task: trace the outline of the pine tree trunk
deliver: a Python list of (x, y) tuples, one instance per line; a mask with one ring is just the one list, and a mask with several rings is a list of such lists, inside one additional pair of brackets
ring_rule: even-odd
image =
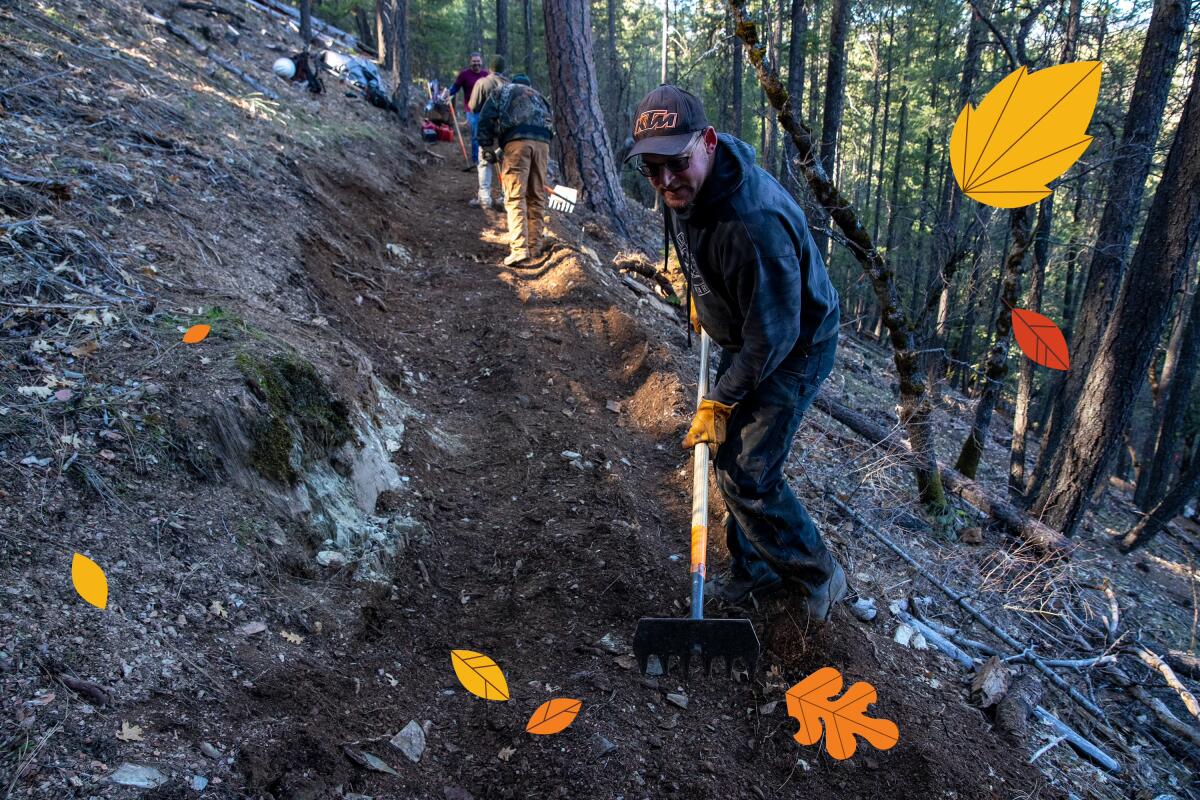
[[(926, 367), (930, 376), (941, 376), (944, 371), (946, 342), (950, 315), (950, 288), (960, 261), (958, 254), (958, 232), (961, 197), (952, 174), (948, 169), (944, 176), (938, 215), (934, 227), (932, 273), (925, 305), (926, 311), (922, 316), (923, 339), (930, 351)], [(955, 110), (959, 110), (969, 101), (979, 68), (980, 55), (986, 40), (986, 27), (978, 15), (972, 14), (969, 26), (958, 96)], [(983, 0), (979, 3), (984, 13), (990, 13), (993, 0)], [(931, 313), (936, 305), (936, 317)]]
[(407, 122), (409, 118), (408, 98), (411, 80), (408, 27), (408, 0), (386, 0), (388, 7), (388, 18), (390, 25), (389, 54), (391, 58), (391, 73), (393, 89), (392, 98), (398, 109), (398, 114), (401, 122)]
[(385, 0), (375, 0), (375, 9), (376, 59), (385, 70), (390, 70), (391, 66), (389, 46), (391, 35)]
[(743, 43), (741, 39), (735, 36), (732, 45), (732, 113), (733, 123), (731, 132), (733, 136), (739, 139), (743, 138), (743, 76), (744, 60)]
[(886, 167), (888, 137), (892, 86), (894, 42), (894, 19), (890, 14), (887, 25), (888, 35), (888, 44), (885, 65), (885, 83), (883, 103), (883, 116), (880, 140), (880, 150), (876, 185), (873, 193), (874, 201), (874, 210), (872, 224), (872, 239), (877, 241), (881, 215), (881, 201), (883, 194), (884, 175)]
[(312, 39), (311, 10), (311, 0), (300, 0), (299, 6), (300, 20), (300, 34), (306, 49)]
[(1078, 407), (1062, 426), (1062, 445), (1047, 458), (1049, 475), (1033, 505), (1038, 517), (1071, 536), (1079, 525), (1088, 500), (1129, 423), (1130, 414), (1163, 329), (1172, 297), (1181, 290), (1200, 232), (1200, 69), (1196, 69), (1176, 134), (1128, 272), (1080, 395)]
[(1004, 265), (1002, 280), (1001, 305), (995, 313), (994, 336), (984, 371), (984, 384), (977, 404), (972, 429), (961, 449), (955, 469), (972, 479), (976, 477), (978, 466), (987, 445), (991, 420), (1008, 372), (1008, 355), (1012, 326), (1012, 311), (1018, 302), (1020, 277), (1030, 238), (1031, 218), (1029, 206), (1010, 211), (1010, 232), (1011, 244)]
[(467, 20), (467, 48), (469, 52), (483, 52), (483, 17), (481, 0), (466, 0)]
[(932, 409), (913, 331), (900, 299), (893, 269), (873, 243), (847, 199), (830, 179), (821, 162), (816, 159), (816, 142), (810, 130), (791, 113), (787, 93), (776, 73), (765, 64), (762, 46), (758, 42), (756, 26), (747, 20), (739, 0), (730, 0), (729, 6), (735, 17), (738, 34), (748, 45), (748, 54), (771, 105), (779, 115), (779, 121), (796, 146), (805, 177), (817, 200), (830, 215), (848, 241), (849, 247), (871, 283), (884, 314), (900, 386), (898, 415), (908, 434), (913, 453), (913, 464), (920, 501), (933, 514), (944, 513), (947, 501), (934, 451), (931, 425)]
[(506, 59), (506, 62), (509, 57), (508, 18), (508, 0), (496, 0), (496, 54)]
[(1152, 430), (1155, 445), (1153, 453), (1139, 479), (1135, 501), (1144, 511), (1148, 511), (1160, 502), (1166, 493), (1172, 465), (1180, 451), (1188, 408), (1200, 363), (1200, 286), (1197, 286), (1191, 298), (1190, 308), (1185, 311), (1186, 321), (1180, 336), (1178, 355), (1173, 376), (1168, 385), (1160, 388), (1162, 398), (1160, 414), (1156, 415), (1157, 424)]
[[(832, 0), (832, 10), (828, 65), (826, 79), (823, 120), (821, 128), (820, 161), (826, 175), (832, 178), (837, 160), (837, 146), (843, 112), (846, 63), (846, 42), (851, 0)], [(814, 231), (815, 242), (828, 263), (829, 257), (829, 238), (821, 231)]]
[[(881, 18), (877, 29), (876, 46), (872, 53), (872, 89), (870, 101), (871, 109), (871, 118), (869, 127), (867, 168), (865, 172), (866, 180), (860, 181), (859, 186), (863, 192), (862, 207), (870, 207), (872, 186), (870, 177), (874, 174), (876, 145), (878, 130), (877, 124), (881, 89), (881, 62), (879, 56), (883, 41), (883, 23)], [(859, 191), (856, 187), (856, 201), (859, 197)]]
[(549, 79), (554, 107), (555, 127), (563, 157), (560, 165), (566, 183), (581, 190), (584, 205), (608, 220), (614, 230), (628, 236), (625, 220), (625, 197), (619, 182), (612, 151), (599, 103), (596, 74), (594, 65), (590, 5), (586, 0), (544, 0), (543, 7), (549, 68)]
[(792, 112), (800, 119), (803, 115), (803, 101), (806, 58), (805, 47), (808, 28), (808, 17), (806, 0), (791, 0), (791, 29), (788, 72), (788, 92), (792, 102)]
[[(524, 72), (532, 78), (533, 68), (533, 36), (532, 13), (532, 0), (523, 0), (523, 12)], [(609, 9), (611, 10), (611, 1)]]
[[(1014, 412), (1009, 471), (1009, 494), (1019, 501), (1024, 495), (1026, 484), (1026, 440), (1033, 384), (1035, 363), (1030, 358), (1022, 358), (1019, 373), (1017, 397)], [(1041, 312), (1046, 269), (1050, 251), (1050, 235), (1053, 222), (1053, 194), (1039, 203), (1037, 225), (1034, 236), (1032, 277), (1023, 308)]]
[(1187, 471), (1183, 473), (1177, 483), (1146, 517), (1145, 517), (1121, 540), (1120, 549), (1127, 553), (1145, 545), (1173, 519), (1183, 511), (1185, 504), (1200, 492), (1200, 459), (1195, 459)]
[(1031, 490), (1044, 497), (1043, 487), (1050, 481), (1060, 482), (1051, 467), (1052, 457), (1063, 449), (1069, 418), (1081, 399), (1083, 386), (1094, 369), (1094, 361), (1123, 281), (1125, 263), (1162, 119), (1190, 8), (1190, 0), (1156, 0), (1140, 60), (1133, 93), (1112, 172), (1105, 205), (1091, 259), (1071, 343), (1072, 366), (1056, 398), (1035, 470)]

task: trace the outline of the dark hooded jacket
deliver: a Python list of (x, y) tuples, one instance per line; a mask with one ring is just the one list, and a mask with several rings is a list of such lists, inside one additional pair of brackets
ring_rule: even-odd
[(703, 327), (714, 341), (734, 354), (730, 365), (708, 397), (723, 403), (738, 403), (776, 369), (808, 354), (812, 347), (836, 335), (839, 323), (838, 298), (800, 207), (775, 179), (755, 164), (755, 148), (727, 134), (719, 135), (714, 166), (691, 207), (685, 212), (666, 211), (667, 236), (677, 247)]

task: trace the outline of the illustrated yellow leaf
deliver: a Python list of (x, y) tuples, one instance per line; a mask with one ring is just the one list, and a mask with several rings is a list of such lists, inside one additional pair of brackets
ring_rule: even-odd
[(1050, 194), (1047, 184), (1060, 176), (1078, 160), (1093, 139), (1085, 134), (1097, 101), (1101, 79), (1101, 61), (1084, 61), (1052, 66), (1030, 74), (1024, 66), (1008, 75), (988, 93), (976, 109), (966, 104), (956, 122), (951, 137), (951, 165), (958, 184), (965, 194), (984, 204), (1002, 208), (1016, 208), (1035, 203)]
[(122, 721), (121, 730), (116, 734), (116, 738), (120, 740), (130, 742), (143, 740), (143, 730), (140, 726), (131, 724), (126, 721)]
[(182, 340), (186, 344), (195, 344), (201, 342), (207, 337), (211, 330), (211, 326), (204, 324), (197, 324), (189, 328), (185, 333)]
[(836, 668), (826, 667), (818, 670), (789, 689), (786, 697), (788, 714), (800, 721), (800, 727), (794, 738), (800, 745), (813, 745), (821, 738), (823, 721), (826, 751), (835, 759), (842, 760), (852, 757), (857, 747), (856, 735), (861, 736), (879, 750), (888, 750), (898, 742), (899, 729), (892, 721), (867, 717), (866, 708), (877, 700), (877, 692), (870, 683), (856, 682), (837, 700), (831, 699), (841, 691), (844, 683), (841, 673)]
[(500, 667), (488, 656), (473, 651), (457, 649), (451, 653), (453, 667), (460, 682), (470, 692), (486, 700), (505, 701), (509, 700), (509, 692), (506, 680)]
[(577, 716), (582, 706), (582, 701), (568, 698), (553, 698), (540, 706), (533, 714), (527, 724), (526, 731), (531, 734), (546, 735), (557, 734), (569, 726)]
[(72, 562), (72, 578), (74, 586), (81, 597), (89, 603), (101, 609), (106, 608), (108, 593), (108, 585), (105, 573), (95, 562), (79, 553), (75, 553)]

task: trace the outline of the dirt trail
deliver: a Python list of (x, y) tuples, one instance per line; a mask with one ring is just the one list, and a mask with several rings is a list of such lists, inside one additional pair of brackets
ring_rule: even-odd
[[(372, 198), (352, 176), (310, 171), (309, 186), (325, 208), (357, 218), (383, 200), (396, 203), (395, 220), (372, 234), (403, 243), (413, 258), (401, 277), (382, 270), (364, 277), (383, 286), (381, 304), (357, 301), (363, 289), (335, 274), (339, 246), (327, 230), (306, 243), (308, 271), (320, 300), (354, 323), (350, 334), (401, 387), (411, 385), (433, 424), (412, 424), (397, 462), (412, 479), (418, 512), (431, 533), (399, 559), (394, 589), (364, 601), (348, 642), (302, 663), (269, 667), (234, 704), (256, 725), (238, 764), (252, 793), (293, 798), (330, 796), (336, 785), (375, 797), (451, 797), (461, 787), (478, 797), (786, 797), (798, 791), (832, 797), (1008, 797), (1037, 795), (1039, 780), (954, 689), (929, 678), (917, 659), (845, 615), (833, 630), (805, 638), (785, 611), (762, 622), (765, 683), (693, 682), (685, 710), (664, 701), (666, 692), (684, 691), (677, 677), (643, 679), (622, 657), (638, 616), (685, 613), (687, 469), (677, 442), (685, 396), (660, 337), (621, 309), (632, 302), (627, 289), (604, 286), (576, 252), (561, 244), (541, 264), (510, 270), (499, 267), (501, 216), (464, 210), (473, 177), (443, 166), (414, 176), (410, 192)], [(828, 664), (879, 687), (881, 698), (872, 713), (898, 721), (902, 741), (890, 752), (866, 750), (843, 764), (790, 740), (797, 726), (780, 703), (769, 716), (757, 710), (806, 674)], [(487, 704), (461, 690), (450, 667), (452, 648), (479, 650), (498, 660), (510, 681), (511, 701)], [(527, 735), (523, 726), (536, 706), (555, 696), (582, 699), (584, 711), (567, 732), (550, 738)], [(428, 750), (418, 766), (397, 759), (385, 741), (410, 719), (430, 721)], [(353, 740), (399, 764), (400, 778), (363, 772), (341, 755), (340, 746)], [(620, 416), (605, 408), (609, 400), (623, 403)], [(664, 340), (682, 338), (672, 325)], [(614, 653), (598, 642), (608, 634)]]

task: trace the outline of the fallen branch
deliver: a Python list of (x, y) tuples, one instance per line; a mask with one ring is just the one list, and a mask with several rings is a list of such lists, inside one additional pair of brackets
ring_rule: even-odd
[(982, 613), (963, 595), (950, 588), (917, 562), (913, 557), (868, 523), (856, 512), (840, 500), (831, 492), (826, 491), (827, 495), (833, 504), (845, 515), (871, 534), (907, 563), (919, 574), (952, 599), (977, 621), (1015, 651), (1028, 654), (1028, 662), (1048, 678), (1052, 684), (1063, 692), (1091, 715), (1096, 723), (1101, 723), (1105, 714), (1097, 705), (1070, 685), (1041, 659), (1032, 653), (1031, 648), (1022, 644)]
[(245, 21), (243, 16), (235, 11), (221, 7), (209, 2), (199, 2), (185, 1), (178, 4), (180, 8), (187, 10), (195, 10), (215, 14), (219, 14), (227, 16), (233, 19), (240, 24), (244, 24)]
[(932, 644), (953, 661), (967, 669), (973, 669), (977, 666), (974, 659), (927, 624), (908, 613), (904, 608), (905, 601), (900, 600), (892, 603), (889, 608), (893, 616), (921, 633), (928, 642)]
[(1186, 724), (1172, 713), (1162, 701), (1152, 695), (1142, 686), (1132, 683), (1127, 689), (1130, 695), (1137, 699), (1152, 711), (1162, 724), (1166, 728), (1176, 735), (1190, 742), (1193, 746), (1200, 747), (1200, 731)]
[(1072, 729), (1041, 706), (1035, 706), (1034, 711), (1035, 715), (1050, 726), (1058, 735), (1063, 737), (1085, 755), (1101, 766), (1113, 773), (1121, 772), (1120, 764), (1096, 745)]
[[(1008, 529), (1043, 552), (1065, 557), (1070, 554), (1071, 544), (1062, 534), (1029, 517), (1006, 500), (995, 497), (976, 482), (943, 465), (938, 465), (946, 487), (965, 501), (1004, 525)], [(872, 421), (862, 414), (822, 394), (815, 399), (814, 406), (877, 446), (882, 446), (897, 455), (911, 456), (912, 452), (908, 445), (893, 436), (892, 432)]]
[(1194, 679), (1200, 679), (1200, 658), (1192, 654), (1176, 650), (1169, 650), (1164, 657), (1164, 658), (1176, 672), (1180, 672)]
[(1178, 694), (1185, 707), (1192, 716), (1200, 720), (1200, 706), (1195, 697), (1182, 683), (1168, 664), (1160, 657), (1139, 643), (1139, 646), (1128, 651), (1139, 658), (1142, 662), (1162, 675), (1168, 686)]
[(259, 93), (272, 100), (280, 100), (279, 95), (227, 60), (211, 52), (211, 48), (199, 42), (177, 27), (171, 21), (148, 12), (143, 12), (147, 19), (165, 28), (168, 32), (184, 41), (196, 51), (227, 71), (236, 76)]
[(72, 183), (60, 179), (35, 176), (14, 172), (3, 166), (0, 166), (0, 178), (11, 182), (30, 187), (49, 193), (59, 199), (65, 200), (70, 199), (74, 187)]

